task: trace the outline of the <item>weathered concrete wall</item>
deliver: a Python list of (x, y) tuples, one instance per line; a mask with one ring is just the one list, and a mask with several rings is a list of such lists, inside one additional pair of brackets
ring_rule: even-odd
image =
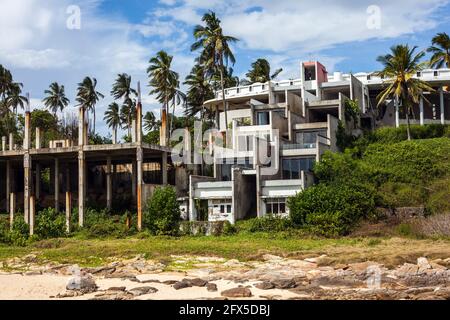
[(256, 175), (244, 175), (241, 169), (233, 169), (233, 203), (232, 210), (234, 217), (234, 222), (243, 219), (247, 217), (252, 216), (256, 217)]

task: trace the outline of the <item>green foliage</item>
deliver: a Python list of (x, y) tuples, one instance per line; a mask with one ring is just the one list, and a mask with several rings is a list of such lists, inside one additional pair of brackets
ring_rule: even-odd
[(322, 183), (311, 187), (300, 193), (294, 197), (289, 199), (288, 204), (290, 211), (290, 216), (292, 221), (296, 226), (305, 227), (315, 233), (327, 236), (335, 236), (348, 234), (352, 227), (362, 218), (366, 217), (374, 211), (375, 207), (375, 195), (372, 189), (368, 186), (362, 184), (358, 185), (354, 184), (349, 185), (341, 184), (326, 184)]
[(151, 233), (159, 235), (172, 235), (177, 233), (178, 229), (178, 225), (180, 218), (180, 212), (179, 205), (177, 201), (176, 193), (174, 187), (159, 187), (155, 189), (152, 197), (147, 201), (147, 208), (144, 213), (144, 224), (146, 228), (148, 228)]
[(352, 121), (355, 125), (358, 123), (360, 115), (360, 110), (358, 105), (358, 101), (347, 99), (345, 101), (345, 108), (344, 112), (346, 121), (348, 122)]
[(41, 211), (37, 214), (35, 228), (35, 233), (40, 239), (44, 239), (57, 238), (66, 236), (65, 216), (56, 212), (53, 208), (48, 208)]
[(27, 244), (29, 236), (29, 227), (25, 222), (24, 218), (22, 214), (18, 213), (15, 217), (14, 219), (12, 231), (9, 232), (9, 238), (8, 242), (13, 245), (18, 246), (24, 246)]
[(237, 226), (238, 230), (243, 231), (252, 232), (250, 233), (259, 232), (278, 232), (285, 231), (293, 227), (293, 225), (290, 219), (286, 218), (279, 217), (271, 215), (266, 216), (261, 218), (255, 218), (243, 221), (238, 222)]
[(223, 235), (232, 235), (237, 233), (238, 231), (237, 227), (229, 222), (230, 221), (225, 221), (223, 228)]

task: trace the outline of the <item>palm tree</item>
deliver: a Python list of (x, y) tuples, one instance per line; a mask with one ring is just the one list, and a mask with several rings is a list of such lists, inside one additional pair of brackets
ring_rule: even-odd
[(93, 126), (93, 134), (95, 134), (95, 130), (96, 114), (95, 106), (100, 99), (100, 98), (104, 98), (104, 95), (96, 90), (97, 82), (95, 78), (86, 77), (82, 82), (78, 84), (78, 89), (76, 101), (79, 103), (78, 105), (83, 107), (86, 110), (93, 112), (94, 121)]
[(21, 95), (22, 93), (22, 84), (20, 83), (12, 83), (10, 89), (10, 90), (6, 99), (6, 105), (8, 108), (12, 108), (14, 111), (14, 115), (17, 115), (17, 108), (19, 107), (24, 110), (24, 105), (28, 102), (28, 98), (25, 96)]
[(153, 112), (147, 112), (144, 117), (143, 120), (144, 124), (144, 128), (149, 132), (154, 130), (158, 128), (158, 123), (156, 120), (156, 118)]
[(132, 80), (130, 75), (123, 73), (118, 75), (116, 79), (112, 89), (111, 94), (115, 99), (123, 99), (123, 105), (127, 106), (125, 109), (129, 112), (126, 118), (126, 126), (130, 135), (131, 128), (131, 121), (135, 117), (130, 113), (134, 111), (132, 106), (133, 102), (132, 95), (137, 96), (137, 91), (131, 87)]
[(205, 26), (197, 25), (194, 29), (194, 35), (196, 42), (191, 46), (191, 50), (194, 51), (202, 49), (199, 60), (209, 74), (213, 74), (218, 70), (220, 77), (220, 82), (222, 94), (222, 100), (224, 107), (226, 128), (228, 127), (227, 108), (225, 96), (225, 85), (224, 78), (225, 68), (228, 64), (229, 60), (233, 65), (235, 62), (235, 58), (229, 45), (230, 44), (238, 41), (238, 39), (233, 37), (224, 35), (220, 24), (221, 22), (216, 16), (214, 12), (211, 11), (203, 16), (202, 20), (205, 24)]
[(49, 86), (49, 89), (44, 92), (47, 96), (43, 100), (44, 105), (51, 111), (52, 111), (55, 117), (58, 110), (63, 111), (65, 107), (69, 104), (70, 100), (66, 97), (64, 85), (60, 86), (56, 81)]
[(120, 126), (121, 122), (120, 115), (119, 106), (116, 102), (112, 102), (109, 106), (105, 113), (104, 119), (109, 127), (113, 129), (113, 143), (116, 144), (117, 142), (117, 131)]
[(166, 114), (169, 115), (169, 101), (174, 97), (176, 88), (179, 86), (178, 83), (179, 75), (175, 71), (171, 70), (171, 66), (173, 58), (174, 57), (169, 55), (164, 51), (159, 51), (156, 55), (149, 60), (150, 65), (147, 70), (148, 75), (150, 79), (149, 86), (153, 88), (150, 92), (150, 95), (156, 94), (156, 97), (159, 102), (163, 104), (163, 108), (166, 110)]
[(127, 104), (123, 104), (120, 109), (120, 120), (122, 127), (127, 128), (128, 133), (128, 137), (131, 137), (131, 127), (132, 119), (133, 121), (136, 117), (136, 100), (132, 98)]
[(450, 36), (446, 33), (438, 33), (432, 40), (432, 46), (427, 49), (428, 52), (433, 53), (430, 62), (430, 67), (439, 69), (443, 67), (444, 65), (448, 68), (450, 68)]
[(202, 107), (204, 102), (214, 97), (213, 91), (206, 77), (202, 65), (196, 64), (192, 69), (190, 73), (186, 78), (183, 84), (188, 85), (189, 87), (186, 96), (187, 102), (186, 104), (185, 115), (189, 117), (193, 116), (200, 111)]
[(13, 130), (16, 123), (15, 119), (11, 115), (12, 112), (16, 115), (18, 107), (24, 108), (24, 104), (28, 102), (27, 98), (21, 95), (22, 91), (22, 84), (14, 81), (11, 72), (0, 64), (0, 113), (1, 121), (4, 122), (9, 134)]
[(284, 70), (282, 69), (277, 69), (272, 75), (271, 72), (271, 67), (269, 62), (265, 59), (257, 59), (256, 61), (251, 64), (251, 68), (246, 75), (246, 77), (248, 77), (250, 83), (257, 83), (255, 82), (265, 83), (274, 79)]
[(417, 47), (410, 48), (408, 45), (398, 45), (391, 47), (391, 53), (384, 56), (379, 56), (377, 60), (384, 66), (383, 70), (375, 73), (383, 78), (388, 86), (377, 96), (378, 106), (384, 103), (387, 99), (392, 98), (396, 100), (404, 109), (407, 121), (407, 130), (408, 140), (411, 140), (410, 127), (410, 114), (412, 110), (413, 103), (418, 103), (424, 91), (434, 91), (427, 83), (414, 77), (417, 73), (426, 67), (427, 62), (419, 62), (425, 56), (425, 52), (415, 53)]
[(172, 79), (175, 81), (172, 84), (171, 93), (172, 91), (172, 115), (170, 125), (170, 131), (171, 133), (174, 128), (173, 124), (175, 117), (175, 110), (176, 106), (181, 104), (185, 104), (186, 99), (186, 95), (180, 90), (179, 91), (179, 86), (178, 73), (176, 79)]

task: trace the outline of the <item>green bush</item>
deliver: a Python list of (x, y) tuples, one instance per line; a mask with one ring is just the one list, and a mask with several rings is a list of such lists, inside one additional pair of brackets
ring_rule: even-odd
[(148, 200), (145, 212), (144, 213), (144, 225), (151, 233), (159, 235), (173, 235), (177, 233), (180, 219), (180, 212), (179, 205), (177, 201), (176, 193), (174, 187), (159, 187), (155, 189), (152, 197)]
[(239, 231), (245, 231), (253, 233), (256, 232), (276, 232), (285, 231), (288, 229), (293, 228), (293, 224), (289, 218), (284, 218), (271, 215), (266, 216), (261, 218), (255, 218), (238, 222), (237, 227)]
[(23, 215), (23, 214), (18, 213), (14, 218), (13, 227), (11, 232), (9, 232), (9, 238), (8, 242), (13, 245), (18, 246), (24, 246), (28, 243), (29, 235), (29, 227), (25, 222)]
[(237, 227), (229, 222), (230, 221), (226, 221), (224, 222), (223, 231), (223, 235), (232, 235), (237, 233), (238, 231)]
[(62, 237), (66, 236), (65, 216), (56, 212), (54, 208), (48, 208), (41, 211), (37, 214), (35, 228), (35, 234), (41, 239), (46, 239)]
[(318, 234), (327, 236), (346, 235), (359, 220), (372, 214), (375, 208), (375, 193), (369, 186), (360, 184), (344, 185), (346, 184), (326, 184), (322, 183), (309, 188), (288, 200), (291, 220), (297, 227), (304, 227)]

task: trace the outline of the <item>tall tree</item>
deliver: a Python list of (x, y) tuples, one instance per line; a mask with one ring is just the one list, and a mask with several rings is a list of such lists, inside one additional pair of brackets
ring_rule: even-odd
[(150, 91), (150, 95), (155, 94), (158, 101), (163, 104), (163, 107), (166, 111), (167, 116), (169, 116), (169, 103), (173, 98), (177, 87), (179, 76), (175, 71), (171, 70), (171, 65), (173, 60), (173, 56), (168, 55), (166, 51), (159, 51), (156, 55), (149, 60), (150, 65), (147, 70), (148, 75), (150, 80), (148, 85), (153, 89)]
[(271, 71), (271, 67), (269, 62), (265, 59), (260, 58), (251, 64), (251, 68), (246, 75), (246, 77), (248, 77), (250, 83), (257, 83), (255, 82), (265, 83), (274, 79), (284, 70), (282, 69), (277, 69), (272, 75)]
[(159, 124), (153, 112), (149, 111), (150, 112), (147, 112), (143, 118), (144, 125), (145, 131), (146, 129), (149, 133), (150, 132), (158, 128), (159, 126)]
[(128, 104), (123, 104), (120, 109), (120, 120), (123, 128), (127, 128), (128, 133), (128, 137), (132, 138), (131, 137), (131, 126), (132, 120), (136, 119), (136, 101), (137, 100), (133, 99), (132, 100), (127, 103)]
[(222, 100), (224, 108), (226, 129), (228, 126), (227, 108), (225, 94), (225, 81), (224, 79), (225, 69), (228, 65), (228, 62), (235, 63), (235, 58), (230, 48), (230, 44), (238, 41), (238, 39), (231, 36), (224, 35), (221, 25), (221, 21), (216, 16), (214, 12), (211, 11), (203, 15), (202, 21), (204, 22), (204, 26), (198, 25), (194, 28), (194, 33), (195, 41), (191, 47), (191, 51), (195, 51), (201, 49), (200, 58), (200, 63), (205, 66), (210, 75), (215, 73), (218, 69), (220, 76), (220, 82), (222, 94)]
[(47, 96), (43, 100), (44, 105), (56, 116), (57, 111), (63, 111), (65, 107), (69, 104), (70, 100), (66, 97), (64, 85), (59, 85), (56, 81), (49, 86), (49, 88), (44, 92)]
[(430, 66), (433, 68), (440, 68), (444, 67), (450, 68), (450, 36), (446, 33), (438, 33), (432, 40), (432, 46), (427, 49), (427, 51), (433, 54), (430, 61)]
[(132, 104), (134, 103), (132, 98), (133, 94), (136, 97), (138, 93), (132, 86), (132, 80), (130, 75), (123, 73), (118, 75), (113, 85), (112, 89), (111, 94), (116, 100), (123, 99), (123, 105), (126, 105), (125, 109), (129, 112), (126, 118), (127, 119), (126, 124), (129, 134), (131, 129), (131, 122), (134, 117), (131, 113), (133, 110)]
[(11, 72), (2, 65), (0, 64), (0, 118), (6, 128), (8, 133), (16, 129), (16, 124), (15, 117), (18, 107), (24, 108), (24, 104), (28, 102), (27, 98), (21, 95), (22, 91), (22, 84), (14, 81)]
[(427, 62), (419, 62), (425, 56), (425, 52), (415, 53), (417, 47), (410, 48), (408, 45), (396, 45), (391, 48), (391, 53), (378, 57), (377, 61), (383, 65), (383, 69), (376, 74), (387, 80), (384, 81), (387, 86), (377, 97), (379, 107), (384, 102), (390, 98), (395, 99), (402, 107), (406, 115), (407, 123), (407, 130), (408, 140), (411, 140), (410, 127), (410, 114), (412, 111), (413, 103), (418, 103), (424, 91), (435, 91), (427, 83), (414, 77), (417, 73), (426, 67)]
[(93, 134), (95, 135), (96, 111), (95, 107), (97, 103), (100, 99), (104, 98), (104, 95), (96, 90), (97, 82), (95, 78), (86, 77), (82, 82), (78, 84), (77, 95), (76, 101), (78, 102), (80, 106), (83, 106), (85, 110), (91, 111), (93, 114)]
[(114, 136), (113, 139), (113, 144), (117, 143), (117, 131), (120, 126), (121, 123), (119, 105), (115, 102), (114, 102), (109, 105), (107, 110), (105, 111), (104, 120), (105, 120), (108, 127), (112, 128)]
[(24, 110), (24, 105), (29, 102), (27, 97), (22, 95), (22, 84), (18, 83), (12, 83), (9, 93), (6, 99), (6, 103), (7, 107), (12, 108), (14, 112), (15, 115), (17, 115), (17, 111), (18, 107), (19, 107)]
[(215, 97), (211, 86), (205, 76), (204, 70), (202, 66), (197, 63), (192, 69), (190, 73), (186, 78), (184, 84), (189, 86), (186, 96), (187, 101), (186, 105), (185, 114), (187, 116), (193, 116), (197, 114), (202, 108), (204, 102)]

